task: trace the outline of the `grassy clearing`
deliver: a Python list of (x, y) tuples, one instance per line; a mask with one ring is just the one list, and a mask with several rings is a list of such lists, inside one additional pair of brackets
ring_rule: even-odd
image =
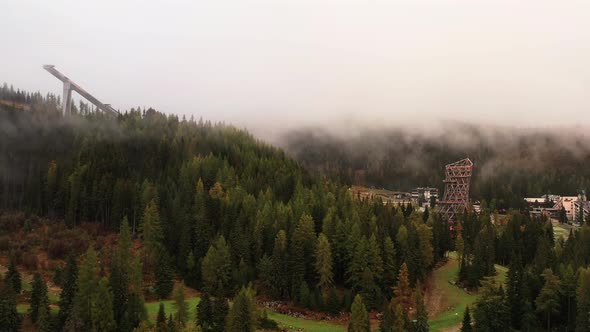
[(329, 332), (346, 331), (346, 327), (326, 322), (305, 319), (292, 317), (287, 315), (276, 313), (277, 312), (268, 311), (268, 317), (274, 320), (282, 327), (287, 328), (288, 331), (300, 331)]
[[(437, 287), (441, 291), (442, 296), (445, 300), (445, 306), (450, 309), (437, 315), (429, 320), (430, 331), (440, 331), (460, 324), (462, 320), (464, 311), (466, 306), (470, 306), (476, 301), (476, 294), (468, 293), (462, 289), (452, 284), (456, 279), (459, 271), (458, 261), (456, 255), (450, 254), (448, 263), (433, 272), (434, 281)], [(504, 283), (508, 269), (504, 266), (496, 265), (497, 277), (498, 282)]]
[[(146, 303), (146, 307), (149, 319), (153, 322), (157, 321), (156, 320), (160, 302), (152, 302)], [(201, 299), (197, 297), (185, 299), (188, 305), (189, 311), (189, 320), (194, 321), (195, 319), (196, 307), (200, 300)], [(175, 302), (171, 300), (164, 300), (166, 301), (161, 301), (164, 305), (165, 312), (168, 317), (171, 314), (176, 314), (176, 309), (173, 304)]]

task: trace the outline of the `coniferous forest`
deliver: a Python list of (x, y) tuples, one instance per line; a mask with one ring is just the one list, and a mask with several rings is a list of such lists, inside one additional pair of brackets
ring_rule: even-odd
[[(455, 286), (478, 297), (462, 314), (461, 331), (590, 331), (590, 224), (571, 230), (567, 238), (555, 236), (550, 220), (532, 218), (516, 204), (504, 204), (514, 208), (501, 217), (493, 200), (512, 201), (492, 190), (481, 196), (481, 212), (465, 211), (451, 227), (435, 210), (419, 211), (414, 205), (384, 205), (382, 201), (354, 197), (344, 179), (303, 165), (280, 149), (259, 140), (247, 132), (228, 125), (164, 114), (152, 109), (131, 109), (116, 117), (96, 112), (84, 102), (74, 106), (74, 114), (65, 118), (60, 112), (60, 98), (15, 90), (5, 85), (0, 91), (0, 262), (5, 269), (0, 287), (0, 331), (34, 330), (41, 331), (247, 331), (287, 329), (273, 320), (266, 308), (276, 302), (306, 311), (342, 317), (341, 328), (350, 331), (430, 331), (429, 281), (433, 272), (452, 258), (460, 264)], [(499, 268), (506, 269), (505, 278), (498, 278)], [(432, 169), (432, 174), (442, 172), (442, 164)], [(149, 307), (150, 302), (159, 304), (153, 313)], [(551, 188), (551, 179), (542, 184)]]

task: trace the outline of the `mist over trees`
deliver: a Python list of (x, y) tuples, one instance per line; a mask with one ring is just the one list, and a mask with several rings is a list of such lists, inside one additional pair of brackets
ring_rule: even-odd
[(553, 129), (549, 130), (486, 126), (482, 124), (469, 124), (449, 122), (432, 129), (412, 129), (403, 127), (388, 129), (362, 129), (356, 134), (342, 133), (337, 130), (305, 129), (290, 131), (280, 141), (282, 146), (307, 168), (349, 184), (360, 184), (394, 190), (408, 190), (421, 186), (432, 186), (443, 190), (444, 165), (468, 157), (475, 163), (471, 192), (472, 198), (493, 201), (498, 208), (522, 207), (522, 197), (536, 197), (547, 193), (574, 195), (580, 190), (590, 190), (590, 137), (587, 132)]

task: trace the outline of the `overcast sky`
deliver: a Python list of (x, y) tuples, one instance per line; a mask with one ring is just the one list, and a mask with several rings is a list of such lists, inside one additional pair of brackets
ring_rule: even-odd
[(366, 125), (425, 124), (448, 119), (529, 126), (580, 125), (590, 122), (590, 1), (413, 0), (403, 1), (242, 0), (142, 1), (110, 0), (91, 1), (37, 0), (4, 1), (0, 10), (0, 80), (26, 90), (61, 93), (61, 83), (41, 68), (41, 64), (52, 64), (102, 101), (122, 110), (135, 106), (152, 106), (167, 113), (188, 114), (248, 127), (263, 135), (262, 129), (274, 125), (279, 128), (334, 123), (345, 126)]

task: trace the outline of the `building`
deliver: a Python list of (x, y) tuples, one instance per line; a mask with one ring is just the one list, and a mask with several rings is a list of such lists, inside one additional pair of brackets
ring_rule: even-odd
[(435, 203), (438, 199), (438, 189), (430, 187), (419, 187), (411, 190), (411, 197), (413, 201), (417, 202), (419, 206), (426, 206), (430, 207), (430, 204), (433, 199)]
[(565, 211), (565, 217), (568, 222), (580, 222), (581, 211), (583, 211), (584, 220), (586, 220), (590, 214), (590, 202), (587, 201), (585, 193), (583, 191), (577, 196), (545, 195), (541, 197), (537, 197), (523, 198), (529, 207), (529, 213), (533, 216), (547, 216), (551, 218), (559, 219), (563, 218), (562, 211)]

